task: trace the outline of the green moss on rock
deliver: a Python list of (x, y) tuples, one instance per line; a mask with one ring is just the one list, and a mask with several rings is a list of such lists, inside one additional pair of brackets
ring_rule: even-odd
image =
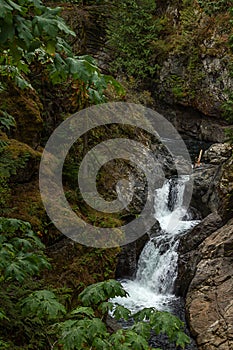
[(13, 85), (8, 87), (8, 90), (1, 92), (0, 97), (1, 100), (0, 107), (5, 110), (11, 115), (15, 118), (16, 124), (16, 128), (11, 131), (13, 137), (22, 142), (26, 143), (32, 147), (36, 147), (39, 143), (40, 139), (40, 135), (43, 127), (43, 121), (41, 115), (42, 106), (38, 96), (34, 90), (27, 89), (21, 90)]

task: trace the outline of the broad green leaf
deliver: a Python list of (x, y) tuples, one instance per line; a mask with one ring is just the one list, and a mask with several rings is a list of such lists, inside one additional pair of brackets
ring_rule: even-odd
[(15, 29), (13, 25), (6, 25), (0, 32), (0, 42), (2, 42), (4, 44), (8, 40), (12, 40), (15, 34)]
[(126, 341), (130, 343), (132, 347), (132, 349), (137, 350), (149, 350), (149, 348), (148, 344), (146, 340), (143, 336), (139, 335), (136, 333), (130, 330), (126, 330)]
[(71, 314), (71, 315), (87, 317), (91, 318), (95, 317), (95, 315), (93, 309), (89, 307), (78, 307), (72, 311)]
[(81, 324), (77, 321), (75, 321), (69, 320), (64, 322), (59, 325), (61, 336), (58, 343), (62, 344), (64, 350), (75, 350), (80, 349), (80, 350), (85, 348), (84, 345), (87, 341), (87, 334), (86, 329), (83, 324)]
[(103, 314), (108, 313), (108, 312), (113, 310), (114, 304), (111, 302), (102, 302), (99, 306), (99, 308), (97, 309), (101, 310), (101, 311)]
[(56, 319), (60, 316), (66, 313), (66, 310), (62, 304), (58, 302), (54, 293), (50, 291), (46, 290), (37, 291), (32, 293), (26, 298), (21, 302), (22, 312), (23, 316), (27, 316), (33, 320), (35, 317), (48, 319), (49, 320)]
[(183, 332), (178, 332), (176, 336), (176, 346), (179, 346), (183, 348), (184, 349), (186, 345), (190, 343), (190, 338)]
[(86, 321), (87, 327), (87, 329), (86, 330), (88, 335), (88, 339), (91, 340), (91, 344), (93, 342), (96, 337), (103, 337), (107, 335), (107, 331), (105, 323), (100, 319), (98, 318), (94, 318), (90, 320), (89, 319), (87, 323)]
[(145, 322), (138, 322), (134, 324), (131, 328), (131, 330), (132, 330), (136, 333), (142, 336), (146, 339), (149, 340), (151, 333), (151, 327), (149, 323)]
[(76, 36), (75, 32), (70, 29), (65, 23), (64, 21), (58, 20), (58, 23), (57, 24), (59, 29), (66, 34), (74, 36)]
[(55, 54), (55, 50), (56, 42), (54, 41), (49, 41), (46, 46), (46, 52), (51, 55), (54, 55)]
[(46, 258), (43, 254), (42, 250), (44, 246), (31, 230), (30, 224), (21, 220), (2, 218), (0, 216), (0, 231), (1, 235), (0, 244), (0, 272), (5, 280), (16, 280), (21, 283), (29, 276), (32, 276), (39, 273), (41, 269), (47, 268), (51, 267)]
[(122, 319), (127, 320), (128, 320), (131, 315), (131, 311), (124, 307), (120, 305), (117, 305), (114, 309), (113, 314), (115, 319), (116, 318), (118, 320)]
[(0, 18), (4, 18), (9, 12), (13, 11), (12, 5), (11, 7), (5, 0), (1, 0), (0, 3)]
[(137, 312), (137, 313), (131, 316), (135, 319), (134, 320), (138, 322), (139, 321), (149, 320), (151, 316), (152, 315), (153, 315), (158, 312), (155, 308), (151, 307), (152, 308), (145, 308)]
[(126, 291), (122, 288), (121, 284), (115, 280), (111, 280), (107, 281), (101, 282), (88, 286), (79, 296), (79, 300), (80, 299), (84, 306), (89, 306), (94, 304), (98, 304), (101, 302), (106, 301), (110, 298), (112, 298), (116, 296), (120, 296), (124, 297), (127, 295)]
[(93, 342), (92, 345), (96, 350), (109, 350), (111, 349), (111, 345), (107, 340), (99, 338), (96, 337)]

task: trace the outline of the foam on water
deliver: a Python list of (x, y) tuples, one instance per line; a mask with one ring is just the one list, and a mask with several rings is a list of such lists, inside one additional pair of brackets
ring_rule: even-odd
[(186, 175), (177, 180), (171, 179), (164, 182), (163, 187), (155, 191), (155, 218), (159, 221), (161, 229), (159, 233), (146, 244), (142, 252), (138, 262), (138, 268), (135, 280), (125, 280), (121, 281), (124, 288), (130, 295), (126, 298), (114, 298), (113, 301), (128, 308), (133, 312), (146, 307), (154, 307), (162, 311), (169, 311), (176, 298), (173, 292), (175, 280), (177, 276), (177, 267), (178, 255), (177, 250), (179, 243), (179, 239), (187, 230), (196, 225), (200, 221), (194, 220), (184, 220), (185, 211), (183, 207), (183, 202), (186, 184), (189, 179)]

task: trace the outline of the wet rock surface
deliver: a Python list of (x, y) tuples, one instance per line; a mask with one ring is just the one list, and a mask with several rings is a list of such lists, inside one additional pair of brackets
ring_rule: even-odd
[(196, 273), (197, 265), (200, 261), (202, 257), (198, 248), (201, 243), (216, 230), (223, 225), (221, 217), (216, 213), (211, 213), (202, 221), (196, 226), (188, 232), (185, 236), (181, 237), (179, 245), (178, 275), (175, 286), (176, 292), (179, 295), (185, 296), (187, 292), (189, 286)]
[(146, 233), (141, 237), (135, 241), (126, 245), (122, 247), (118, 257), (118, 261), (116, 269), (116, 278), (124, 278), (131, 279), (135, 277), (137, 269), (137, 266), (138, 260), (143, 249), (146, 244), (149, 240), (150, 236), (154, 236), (159, 229), (159, 224), (157, 221), (151, 229), (149, 233)]

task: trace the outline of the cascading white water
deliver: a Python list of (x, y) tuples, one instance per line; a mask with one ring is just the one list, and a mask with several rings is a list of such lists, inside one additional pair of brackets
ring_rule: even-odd
[(177, 275), (177, 267), (178, 255), (177, 250), (179, 242), (179, 238), (186, 231), (198, 223), (196, 220), (184, 220), (185, 211), (183, 207), (183, 202), (185, 190), (185, 186), (190, 177), (184, 175), (178, 179), (165, 180), (163, 187), (155, 191), (155, 217), (160, 222), (161, 231), (146, 244), (139, 259), (137, 272), (135, 280), (126, 280), (120, 281), (129, 295), (127, 298), (115, 298), (113, 301), (126, 307), (134, 312), (145, 307), (155, 307), (159, 310), (170, 310), (170, 305), (174, 302), (175, 296), (173, 292), (174, 283)]

